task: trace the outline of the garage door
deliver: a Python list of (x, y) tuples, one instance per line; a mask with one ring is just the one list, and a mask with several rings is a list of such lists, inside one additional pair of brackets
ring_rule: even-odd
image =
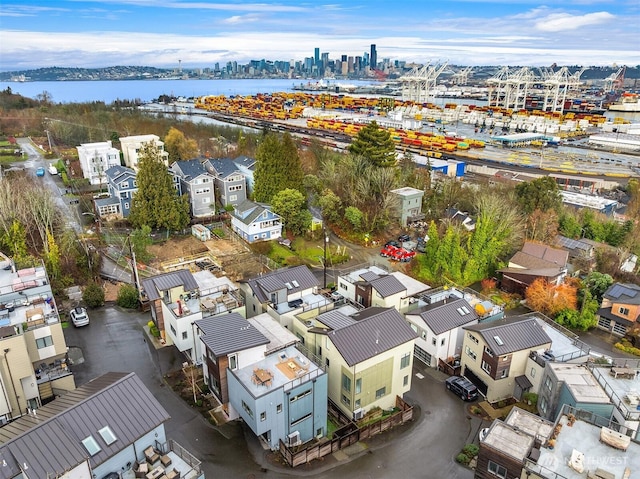
[(626, 335), (628, 329), (625, 325), (617, 323), (614, 323), (613, 329), (613, 333), (616, 334), (623, 336)]
[(462, 375), (471, 381), (478, 389), (485, 397), (488, 390), (488, 387), (474, 372), (470, 370), (465, 366), (465, 368)]
[(431, 368), (431, 364), (432, 356), (427, 352), (416, 345), (414, 349), (414, 357), (424, 363)]

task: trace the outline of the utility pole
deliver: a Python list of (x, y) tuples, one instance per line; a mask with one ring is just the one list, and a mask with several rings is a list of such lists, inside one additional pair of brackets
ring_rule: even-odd
[(323, 286), (325, 290), (327, 286), (327, 247), (329, 240), (329, 236), (326, 228), (323, 228)]

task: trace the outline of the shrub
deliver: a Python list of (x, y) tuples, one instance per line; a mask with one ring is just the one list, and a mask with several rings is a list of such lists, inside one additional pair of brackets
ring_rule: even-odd
[(147, 325), (148, 328), (152, 328), (154, 325), (155, 327), (155, 325), (154, 321), (150, 320), (147, 324)]
[(618, 349), (633, 355), (640, 356), (640, 349), (635, 347), (634, 347), (627, 342), (617, 342), (619, 343), (615, 343), (614, 347)]
[(538, 396), (536, 393), (524, 393), (523, 396), (523, 401), (528, 403), (530, 402), (532, 406), (537, 406)]
[(470, 459), (467, 455), (463, 453), (460, 453), (456, 456), (455, 461), (461, 464), (468, 465), (470, 461)]
[(472, 414), (479, 415), (483, 413), (483, 411), (481, 407), (475, 405), (471, 407), (470, 410)]
[(477, 445), (473, 444), (466, 444), (462, 450), (462, 453), (468, 457), (468, 458), (472, 458), (477, 456), (479, 451), (479, 447)]
[(156, 325), (155, 324), (150, 327), (150, 334), (156, 338), (160, 338), (160, 332)]
[(116, 304), (121, 307), (130, 309), (134, 309), (138, 307), (138, 293), (135, 287), (128, 284), (124, 284), (119, 288), (117, 296)]
[(85, 288), (82, 296), (83, 300), (89, 308), (96, 308), (104, 305), (105, 296), (103, 288), (98, 284), (94, 282), (90, 282)]

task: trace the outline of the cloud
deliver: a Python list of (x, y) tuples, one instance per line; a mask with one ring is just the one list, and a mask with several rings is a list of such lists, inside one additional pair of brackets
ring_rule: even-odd
[(578, 29), (587, 26), (596, 25), (609, 22), (617, 17), (605, 11), (601, 12), (590, 13), (583, 15), (572, 15), (565, 13), (552, 14), (535, 22), (535, 28), (541, 31), (552, 32), (559, 32)]
[(245, 15), (235, 15), (222, 20), (222, 24), (231, 24), (229, 25), (243, 24), (260, 20), (261, 16), (257, 14), (249, 14)]

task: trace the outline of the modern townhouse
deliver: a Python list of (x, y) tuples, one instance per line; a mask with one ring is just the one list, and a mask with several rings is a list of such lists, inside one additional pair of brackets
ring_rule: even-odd
[(104, 142), (86, 143), (76, 147), (83, 175), (84, 178), (89, 180), (90, 185), (105, 185), (107, 182), (106, 171), (113, 166), (120, 166), (120, 151), (112, 146), (112, 141), (106, 141)]
[(254, 158), (250, 158), (242, 155), (233, 160), (234, 164), (235, 164), (237, 169), (244, 175), (246, 183), (247, 191), (247, 196), (249, 197), (253, 194), (254, 180), (254, 176), (256, 161)]
[(259, 362), (234, 370), (228, 369), (228, 379), (230, 403), (250, 429), (273, 450), (278, 449), (281, 441), (288, 446), (296, 446), (327, 435), (327, 375), (323, 367), (311, 357), (306, 356), (304, 351), (292, 345), (267, 355)]
[(215, 213), (215, 179), (207, 170), (204, 165), (202, 160), (198, 159), (175, 161), (170, 167), (170, 171), (178, 178), (181, 193), (188, 195), (189, 199), (191, 216), (196, 218), (210, 216)]
[(222, 206), (225, 207), (230, 205), (235, 206), (242, 204), (247, 198), (247, 187), (245, 177), (233, 160), (226, 158), (224, 159), (209, 159), (205, 161), (205, 168), (215, 179), (216, 186)]
[(14, 261), (0, 253), (0, 351), (0, 390), (0, 423), (4, 424), (42, 406), (56, 397), (75, 389), (75, 380), (68, 363), (67, 348), (56, 304), (44, 265), (20, 269), (16, 269)]
[(95, 209), (99, 217), (103, 219), (120, 218), (127, 218), (129, 214), (133, 197), (138, 189), (135, 171), (129, 168), (117, 165), (110, 168), (105, 172), (109, 197), (94, 199)]
[(422, 212), (422, 200), (425, 192), (422, 190), (410, 187), (403, 187), (397, 189), (391, 190), (390, 193), (396, 196), (398, 204), (396, 210), (402, 227), (407, 227), (410, 223), (421, 220), (426, 216)]
[(235, 206), (231, 214), (231, 224), (232, 230), (248, 243), (252, 243), (277, 239), (282, 236), (282, 222), (281, 217), (272, 211), (269, 205), (257, 203), (247, 200)]
[(151, 134), (139, 135), (119, 138), (122, 151), (123, 159), (125, 166), (132, 169), (137, 172), (139, 160), (139, 152), (144, 145), (150, 144), (156, 147), (164, 164), (168, 167), (168, 153), (164, 149), (164, 144), (157, 135)]
[(151, 477), (204, 479), (200, 461), (173, 440), (167, 438), (165, 424), (170, 418), (162, 406), (134, 373), (115, 373), (111, 372), (99, 377), (0, 429), (0, 449), (2, 478), (47, 478), (54, 477), (77, 478), (116, 478), (129, 479)]
[(186, 268), (149, 277), (142, 280), (143, 301), (149, 301), (152, 320), (160, 331), (161, 339), (169, 345), (173, 345), (193, 362), (198, 363), (202, 357), (197, 341), (194, 323), (200, 319), (234, 311), (244, 316), (245, 308), (236, 286), (226, 277), (217, 277), (207, 270), (192, 273)]
[(624, 336), (631, 327), (635, 326), (640, 318), (640, 286), (630, 283), (615, 283), (607, 289), (603, 296), (601, 305), (597, 312), (598, 322), (598, 328), (608, 331), (619, 336)]

